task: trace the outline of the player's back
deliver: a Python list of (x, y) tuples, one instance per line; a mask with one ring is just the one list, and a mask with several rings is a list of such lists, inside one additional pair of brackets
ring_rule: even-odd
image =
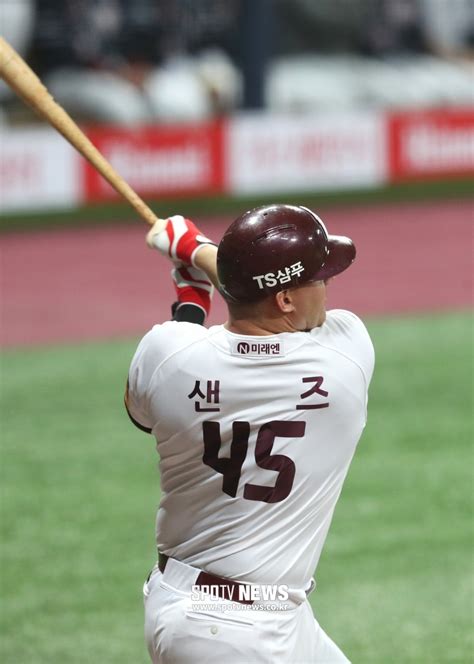
[(306, 585), (316, 567), (336, 503), (356, 445), (365, 424), (367, 391), (373, 368), (373, 348), (363, 323), (350, 312), (330, 311), (325, 324), (309, 333), (286, 333), (268, 337), (249, 337), (232, 334), (221, 325), (210, 329), (186, 323), (166, 323), (156, 327), (141, 341), (130, 370), (130, 405), (133, 417), (153, 431), (159, 452), (162, 496), (157, 518), (157, 542), (162, 553), (220, 576), (260, 583), (284, 583), (294, 588)]

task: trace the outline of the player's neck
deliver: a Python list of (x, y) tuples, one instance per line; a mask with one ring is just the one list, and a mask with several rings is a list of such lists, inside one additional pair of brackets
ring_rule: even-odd
[(290, 321), (286, 317), (272, 318), (268, 319), (264, 318), (254, 319), (239, 319), (229, 316), (229, 320), (225, 324), (226, 329), (235, 334), (250, 336), (267, 336), (281, 333), (297, 331)]

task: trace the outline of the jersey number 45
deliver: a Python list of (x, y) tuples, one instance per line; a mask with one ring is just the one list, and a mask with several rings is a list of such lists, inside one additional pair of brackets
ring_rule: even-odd
[[(295, 474), (295, 464), (289, 457), (279, 454), (270, 454), (276, 437), (291, 438), (299, 438), (304, 437), (306, 422), (271, 421), (262, 425), (258, 431), (255, 449), (255, 462), (260, 468), (278, 472), (274, 486), (267, 486), (250, 483), (244, 485), (243, 498), (250, 500), (272, 503), (283, 501), (290, 493), (292, 488)], [(232, 426), (232, 441), (230, 451), (230, 457), (219, 457), (219, 451), (221, 446), (220, 423), (212, 421), (203, 422), (204, 453), (203, 458), (204, 463), (223, 475), (222, 491), (232, 497), (236, 496), (241, 474), (242, 467), (247, 453), (250, 430), (250, 423), (245, 421), (235, 421)]]

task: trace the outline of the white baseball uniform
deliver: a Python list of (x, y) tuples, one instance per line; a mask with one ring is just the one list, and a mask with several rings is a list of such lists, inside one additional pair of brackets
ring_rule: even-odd
[[(159, 454), (162, 495), (156, 525), (158, 550), (171, 558), (163, 574), (156, 569), (145, 587), (146, 631), (149, 650), (154, 662), (226, 661), (231, 662), (315, 662), (348, 661), (314, 620), (306, 597), (354, 451), (366, 422), (367, 393), (374, 366), (374, 350), (365, 326), (354, 314), (339, 309), (328, 312), (325, 324), (308, 332), (284, 333), (271, 336), (249, 337), (231, 333), (222, 326), (206, 328), (188, 323), (168, 322), (154, 327), (140, 342), (129, 371), (128, 411), (135, 422), (155, 435)], [(200, 570), (242, 583), (285, 585), (289, 590), (288, 610), (226, 610), (226, 600), (219, 600), (218, 610), (197, 610), (190, 599), (192, 586)], [(264, 608), (257, 601), (253, 609)]]

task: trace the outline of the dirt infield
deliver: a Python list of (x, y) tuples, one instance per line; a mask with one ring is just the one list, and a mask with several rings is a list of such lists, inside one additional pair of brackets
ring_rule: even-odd
[[(6, 346), (69, 342), (140, 335), (155, 323), (168, 319), (173, 295), (167, 262), (144, 245), (145, 225), (138, 223), (131, 226), (6, 234), (1, 237), (1, 299), (0, 344)], [(331, 232), (350, 235), (355, 241), (358, 251), (357, 261), (348, 273), (332, 281), (329, 292), (329, 306), (350, 309), (361, 315), (464, 309), (472, 303), (472, 253), (473, 203), (468, 201), (406, 204), (319, 210)], [(230, 220), (197, 220), (203, 230), (217, 241)], [(217, 295), (209, 323), (223, 322), (225, 316), (224, 305)]]

